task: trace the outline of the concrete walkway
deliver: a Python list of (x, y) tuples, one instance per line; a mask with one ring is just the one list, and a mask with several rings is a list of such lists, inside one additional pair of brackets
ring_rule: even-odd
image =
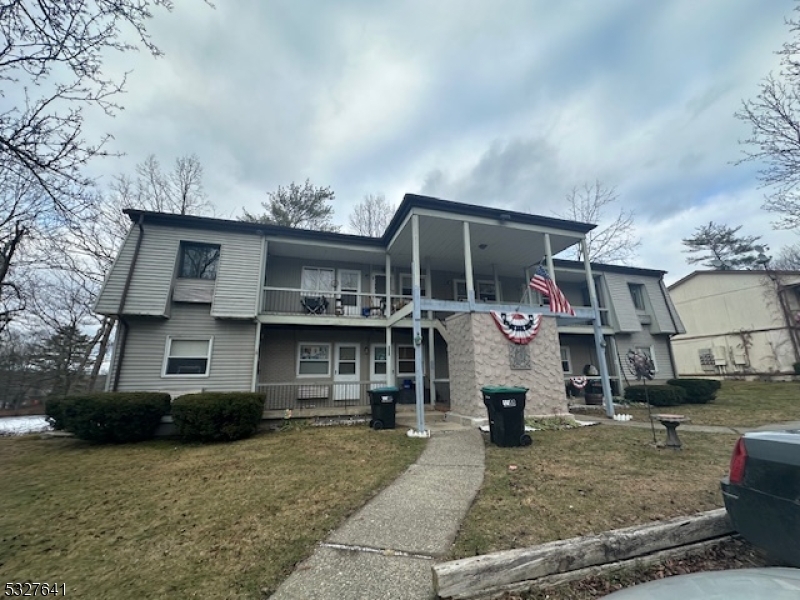
[(434, 560), (448, 552), (463, 519), (483, 481), (484, 471), (484, 444), (481, 434), (475, 429), (436, 428), (420, 458), (396, 480), (335, 531), (319, 546), (311, 557), (299, 565), (271, 597), (276, 600), (342, 600), (372, 598), (387, 600), (426, 600), (434, 598), (431, 567)]

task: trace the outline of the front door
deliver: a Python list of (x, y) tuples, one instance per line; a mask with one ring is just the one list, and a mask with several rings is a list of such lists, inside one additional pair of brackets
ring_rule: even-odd
[(350, 270), (340, 269), (338, 272), (338, 279), (337, 283), (339, 296), (343, 315), (354, 316), (361, 316), (361, 311), (360, 300), (361, 272), (356, 270)]
[(358, 400), (360, 397), (360, 375), (359, 371), (360, 355), (360, 348), (359, 344), (343, 343), (336, 344), (334, 372), (334, 400)]

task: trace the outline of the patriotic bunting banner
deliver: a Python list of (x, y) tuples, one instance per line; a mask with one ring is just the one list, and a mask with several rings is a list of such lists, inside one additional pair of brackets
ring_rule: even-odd
[(570, 382), (573, 388), (580, 390), (586, 387), (587, 383), (587, 378), (582, 376), (577, 376), (579, 377), (574, 377), (570, 378)]
[(539, 265), (534, 275), (529, 282), (530, 287), (539, 292), (550, 299), (550, 308), (553, 313), (564, 313), (575, 317), (575, 312), (564, 295), (553, 280), (552, 280), (543, 266)]
[(537, 335), (541, 321), (541, 314), (502, 313), (495, 311), (489, 311), (494, 320), (498, 328), (507, 338), (514, 343), (522, 345), (528, 344)]

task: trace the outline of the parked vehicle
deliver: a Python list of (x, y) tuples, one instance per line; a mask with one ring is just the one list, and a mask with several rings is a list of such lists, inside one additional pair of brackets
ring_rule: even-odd
[(747, 433), (737, 441), (731, 459), (729, 475), (721, 481), (721, 486), (725, 506), (733, 526), (746, 540), (768, 552), (773, 558), (792, 566), (800, 567), (800, 430), (764, 431)]
[(627, 588), (606, 596), (610, 600), (750, 600), (764, 598), (772, 600), (793, 600), (800, 597), (800, 570), (788, 568), (759, 568), (704, 572), (670, 577)]

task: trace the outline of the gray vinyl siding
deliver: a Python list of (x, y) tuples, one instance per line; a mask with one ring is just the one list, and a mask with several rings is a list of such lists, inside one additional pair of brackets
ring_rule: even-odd
[(625, 275), (614, 273), (603, 273), (610, 300), (610, 304), (613, 309), (616, 319), (615, 319), (620, 331), (625, 332), (638, 332), (642, 330), (642, 325), (640, 324), (636, 309), (633, 303), (628, 285), (630, 278)]
[(259, 308), (257, 304), (262, 279), (261, 274), (263, 249), (261, 236), (226, 233), (216, 235), (221, 246), (220, 258), (211, 312), (212, 316), (230, 318), (254, 318)]
[(653, 347), (654, 357), (657, 369), (654, 379), (661, 380), (671, 379), (675, 377), (670, 359), (669, 346), (669, 337), (660, 335), (654, 336), (647, 332), (643, 331), (630, 335), (616, 335), (617, 348), (624, 366), (628, 350), (638, 347)]
[(182, 279), (178, 278), (175, 282), (172, 299), (175, 302), (200, 303), (211, 304), (214, 296), (215, 281), (211, 280), (197, 279)]
[(661, 333), (674, 334), (678, 332), (672, 320), (660, 279), (650, 278), (641, 278), (637, 281), (643, 284), (648, 295), (650, 302), (651, 315), (653, 319), (651, 330), (654, 333)]
[[(209, 315), (207, 305), (180, 304), (173, 306), (171, 319), (137, 318), (128, 319), (130, 327), (125, 347), (125, 354), (118, 387), (118, 391), (151, 390), (176, 391), (204, 390), (209, 391), (250, 391), (252, 383), (252, 373), (255, 347), (256, 323), (252, 322), (215, 319)], [(207, 339), (213, 337), (212, 352), (208, 377), (162, 377), (167, 336), (179, 339)]]
[[(214, 286), (211, 314), (218, 317), (251, 318), (256, 315), (256, 304), (259, 292), (262, 245), (261, 236), (227, 232), (217, 232), (197, 229), (164, 227), (145, 223), (143, 238), (123, 311), (127, 316), (142, 315), (168, 317), (170, 312), (170, 299), (175, 279), (181, 241), (220, 244), (220, 261)], [(135, 226), (125, 242), (115, 263), (108, 276), (96, 309), (102, 314), (117, 314), (123, 288), (133, 256), (139, 229)]]
[(675, 330), (674, 333), (681, 334), (686, 333), (685, 328), (675, 307), (668, 290), (663, 281), (660, 279), (659, 284), (666, 302), (669, 313), (671, 315)]
[(116, 314), (119, 310), (123, 290), (135, 249), (136, 241), (139, 235), (139, 230), (137, 226), (133, 226), (129, 231), (106, 277), (95, 306), (95, 312), (103, 315)]

